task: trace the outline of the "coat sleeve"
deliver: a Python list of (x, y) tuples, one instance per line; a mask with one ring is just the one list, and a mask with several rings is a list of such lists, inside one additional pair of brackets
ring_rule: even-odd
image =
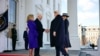
[(56, 33), (58, 29), (62, 20), (61, 19), (63, 18), (59, 18), (57, 21), (55, 26), (53, 27), (55, 27), (54, 30)]
[(44, 32), (44, 30), (45, 30), (42, 26), (40, 30), (39, 28), (40, 31)]
[(36, 22), (37, 28), (37, 30), (43, 32), (45, 29), (41, 26), (40, 25), (40, 24)]
[(41, 28), (37, 28), (38, 31), (44, 32), (45, 29)]
[(64, 23), (65, 29), (65, 34), (67, 34), (67, 24), (66, 19)]
[(24, 30), (23, 37), (25, 40), (25, 32)]

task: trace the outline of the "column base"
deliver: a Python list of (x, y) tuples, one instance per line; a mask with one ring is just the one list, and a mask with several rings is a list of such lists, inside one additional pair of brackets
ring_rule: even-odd
[(70, 37), (71, 46), (73, 47), (69, 48), (69, 50), (80, 50), (81, 46), (80, 45), (80, 38), (79, 40), (78, 36), (74, 36)]

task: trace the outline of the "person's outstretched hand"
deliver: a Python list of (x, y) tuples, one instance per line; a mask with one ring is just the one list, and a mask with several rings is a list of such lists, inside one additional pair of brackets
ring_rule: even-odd
[(49, 29), (45, 29), (45, 32), (48, 33), (51, 31)]
[(53, 32), (53, 36), (56, 37), (56, 32)]

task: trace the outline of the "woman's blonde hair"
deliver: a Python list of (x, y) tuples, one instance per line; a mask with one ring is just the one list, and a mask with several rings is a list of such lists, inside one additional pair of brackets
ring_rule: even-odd
[(32, 16), (34, 20), (34, 15), (33, 14), (29, 14), (27, 17), (27, 23), (29, 21)]

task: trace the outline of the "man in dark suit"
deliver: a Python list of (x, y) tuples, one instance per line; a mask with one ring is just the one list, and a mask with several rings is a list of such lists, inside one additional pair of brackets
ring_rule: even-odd
[(26, 28), (26, 30), (24, 32), (23, 36), (25, 43), (25, 49), (28, 50), (28, 36), (27, 31), (28, 33), (28, 28)]
[(35, 49), (35, 56), (40, 56), (40, 47), (44, 46), (43, 45), (43, 32), (46, 31), (47, 33), (47, 30), (43, 28), (43, 26), (41, 22), (42, 16), (42, 14), (38, 14), (38, 16), (36, 20), (35, 21), (37, 27), (38, 35), (39, 33), (38, 38), (38, 48)]
[(12, 30), (11, 28), (12, 40), (12, 47), (13, 51), (17, 50), (15, 49), (16, 47), (17, 35), (16, 25), (14, 23)]
[(50, 37), (51, 47), (54, 47), (55, 45), (56, 52), (56, 56), (60, 56), (60, 50), (64, 56), (67, 56), (67, 53), (64, 46), (66, 45), (64, 45), (65, 43), (64, 44), (65, 39), (64, 41), (65, 35), (65, 33), (64, 22), (62, 18), (63, 17), (59, 15), (58, 11), (55, 11), (54, 14), (55, 18), (51, 23), (50, 33)]

